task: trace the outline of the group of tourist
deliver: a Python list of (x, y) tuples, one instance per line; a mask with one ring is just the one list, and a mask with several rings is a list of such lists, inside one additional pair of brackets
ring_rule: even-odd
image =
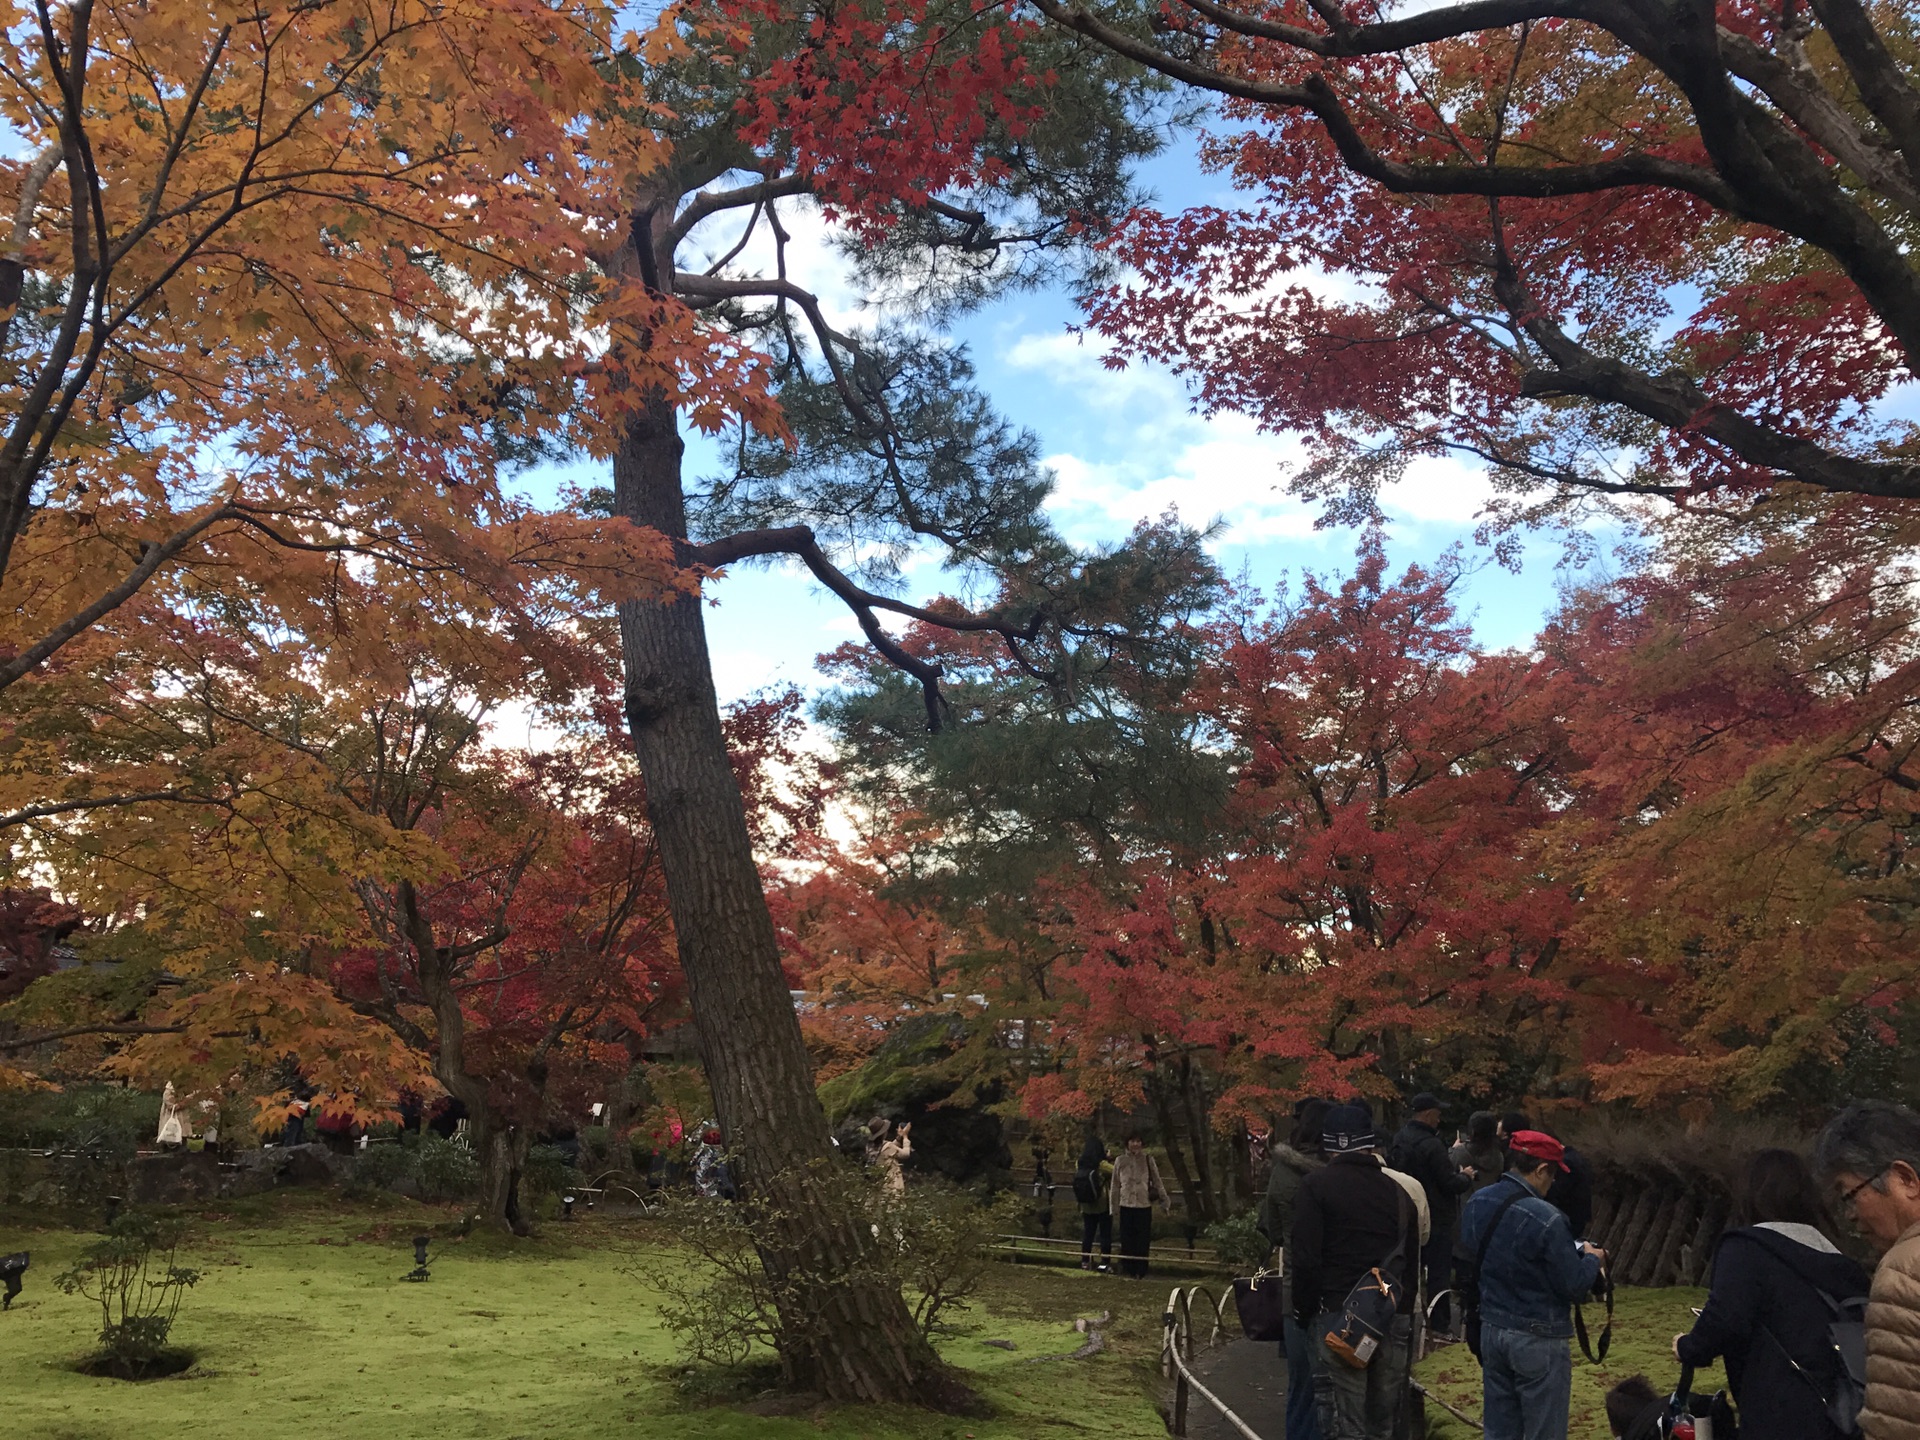
[[(1574, 1308), (1606, 1285), (1607, 1254), (1583, 1238), (1592, 1210), (1591, 1174), (1579, 1154), (1520, 1114), (1475, 1116), (1464, 1141), (1450, 1149), (1439, 1139), (1440, 1101), (1426, 1093), (1412, 1098), (1410, 1122), (1384, 1147), (1365, 1104), (1303, 1100), (1286, 1144), (1275, 1144), (1260, 1228), (1281, 1249), (1290, 1302), (1285, 1331), (1288, 1440), (1387, 1440), (1403, 1431), (1417, 1295), (1466, 1301), (1459, 1323), (1480, 1361), (1487, 1440), (1565, 1440), (1569, 1429)], [(1811, 1163), (1791, 1150), (1768, 1149), (1751, 1156), (1737, 1190), (1733, 1220), (1713, 1256), (1710, 1296), (1691, 1331), (1672, 1340), (1677, 1369), (1722, 1361), (1744, 1440), (1920, 1440), (1920, 1115), (1890, 1102), (1861, 1102), (1837, 1115), (1820, 1135)], [(1670, 1400), (1642, 1376), (1607, 1396), (1608, 1419), (1620, 1440), (1662, 1437)], [(1834, 1216), (1846, 1219), (1882, 1255), (1873, 1279), (1847, 1254)], [(1852, 1351), (1864, 1308), (1864, 1363)]]
[[(1134, 1129), (1125, 1136), (1123, 1151), (1111, 1159), (1101, 1137), (1090, 1133), (1078, 1160), (1072, 1188), (1082, 1218), (1081, 1269), (1110, 1270), (1116, 1227), (1118, 1232), (1121, 1275), (1131, 1279), (1143, 1279), (1148, 1275), (1153, 1207), (1170, 1210), (1172, 1201), (1160, 1177), (1157, 1164), (1145, 1148), (1144, 1134)], [(1097, 1241), (1101, 1253), (1097, 1266), (1092, 1254)]]

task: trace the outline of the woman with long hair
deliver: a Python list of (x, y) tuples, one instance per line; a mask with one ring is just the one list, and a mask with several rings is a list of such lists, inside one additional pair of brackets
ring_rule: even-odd
[(1109, 1194), (1114, 1167), (1108, 1158), (1105, 1144), (1097, 1134), (1089, 1133), (1076, 1166), (1074, 1189), (1082, 1220), (1081, 1255), (1080, 1267), (1084, 1270), (1093, 1270), (1092, 1250), (1097, 1238), (1101, 1252), (1099, 1268), (1104, 1273), (1112, 1266), (1113, 1218), (1109, 1205)]
[(1835, 1303), (1865, 1297), (1870, 1278), (1858, 1263), (1839, 1252), (1822, 1194), (1804, 1158), (1786, 1149), (1765, 1149), (1752, 1156), (1737, 1192), (1733, 1227), (1724, 1234), (1714, 1257), (1709, 1298), (1691, 1333), (1675, 1337), (1674, 1354), (1685, 1364), (1698, 1367), (1722, 1358), (1739, 1415), (1742, 1440), (1841, 1440), (1843, 1433), (1829, 1417), (1827, 1403), (1839, 1378), (1839, 1361), (1830, 1339)]

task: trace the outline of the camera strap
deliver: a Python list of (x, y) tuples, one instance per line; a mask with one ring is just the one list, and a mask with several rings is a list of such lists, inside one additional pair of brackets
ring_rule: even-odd
[(1591, 1344), (1581, 1304), (1574, 1307), (1574, 1324), (1579, 1345), (1584, 1356), (1592, 1363), (1599, 1364), (1606, 1359), (1610, 1346), (1614, 1312), (1614, 1286), (1604, 1263), (1597, 1275), (1595, 1287), (1604, 1298), (1606, 1320), (1596, 1344)]

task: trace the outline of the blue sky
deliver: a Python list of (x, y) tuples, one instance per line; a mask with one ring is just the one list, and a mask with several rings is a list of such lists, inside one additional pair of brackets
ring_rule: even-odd
[[(1007, 416), (1034, 432), (1059, 481), (1051, 504), (1054, 521), (1071, 540), (1088, 545), (1119, 539), (1139, 520), (1174, 508), (1192, 524), (1223, 523), (1214, 551), (1226, 571), (1270, 593), (1287, 575), (1350, 569), (1356, 535), (1347, 530), (1315, 530), (1314, 512), (1282, 489), (1282, 467), (1299, 452), (1293, 437), (1263, 435), (1242, 418), (1195, 415), (1182, 383), (1161, 367), (1136, 364), (1118, 373), (1103, 368), (1098, 343), (1071, 334), (1079, 315), (1070, 293), (1030, 292), (1010, 297), (968, 318), (955, 335), (969, 347), (984, 386)], [(1525, 644), (1554, 603), (1559, 551), (1551, 542), (1534, 546), (1519, 575), (1502, 570), (1473, 545), (1474, 514), (1485, 488), (1481, 475), (1466, 465), (1433, 465), (1386, 495), (1390, 555), (1396, 567), (1433, 560), (1457, 542), (1484, 562), (1464, 588), (1464, 603), (1484, 644), (1497, 647)], [(821, 688), (814, 657), (860, 634), (850, 615), (798, 568), (739, 567), (711, 588), (707, 624), (722, 701), (771, 684)], [(838, 282), (823, 228), (800, 224), (789, 256), (796, 278), (819, 289), (829, 316), (842, 325), (870, 323), (853, 292)], [(1203, 202), (1231, 204), (1233, 195), (1224, 178), (1199, 173), (1190, 142), (1179, 141), (1149, 167), (1146, 179), (1165, 210)], [(931, 563), (908, 573), (909, 598), (921, 599), (941, 588), (942, 573)], [(689, 468), (706, 470), (720, 463), (708, 443), (690, 436)]]

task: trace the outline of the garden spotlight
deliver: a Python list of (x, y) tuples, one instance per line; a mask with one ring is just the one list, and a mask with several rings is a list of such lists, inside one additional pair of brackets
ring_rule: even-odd
[(570, 1194), (562, 1197), (562, 1219), (569, 1221), (573, 1219), (573, 1208), (577, 1197)]
[(30, 1253), (24, 1251), (0, 1257), (0, 1284), (4, 1284), (4, 1296), (0, 1298), (0, 1310), (9, 1309), (14, 1298), (21, 1292), (23, 1274), (30, 1266)]

